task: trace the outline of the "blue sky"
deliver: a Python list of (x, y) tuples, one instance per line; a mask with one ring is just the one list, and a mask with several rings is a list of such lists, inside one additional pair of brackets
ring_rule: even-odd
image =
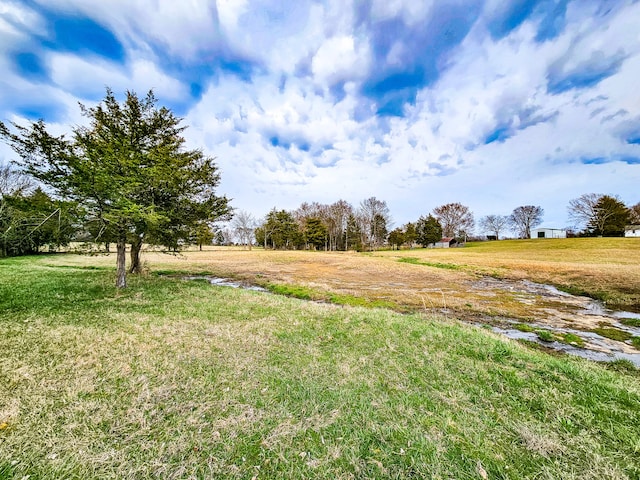
[[(103, 98), (107, 85), (119, 95), (130, 89), (142, 94), (152, 88), (161, 102), (184, 118), (189, 145), (216, 157), (223, 174), (220, 192), (232, 197), (234, 206), (260, 217), (273, 207), (292, 209), (304, 201), (330, 203), (343, 198), (354, 205), (371, 196), (386, 200), (397, 225), (414, 220), (442, 203), (459, 202), (470, 206), (477, 219), (488, 214), (508, 214), (518, 205), (537, 204), (545, 209), (545, 226), (568, 227), (566, 207), (570, 199), (589, 192), (616, 194), (629, 205), (640, 202), (640, 1), (542, 0), (326, 0), (293, 2), (233, 0), (175, 2), (167, 0), (112, 0), (100, 3), (77, 0), (0, 0), (0, 120), (22, 123), (42, 118), (58, 133), (84, 121), (76, 102), (91, 105)], [(1, 145), (0, 163), (15, 157), (5, 145)]]

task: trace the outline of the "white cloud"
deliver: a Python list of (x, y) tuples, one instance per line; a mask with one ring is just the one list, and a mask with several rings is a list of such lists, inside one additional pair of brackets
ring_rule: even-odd
[(315, 79), (322, 84), (330, 84), (349, 79), (360, 78), (364, 76), (369, 67), (370, 57), (370, 53), (366, 44), (362, 45), (357, 50), (353, 36), (342, 35), (327, 39), (320, 47), (313, 58), (312, 65), (312, 71)]
[(122, 67), (109, 61), (94, 59), (86, 59), (75, 55), (53, 53), (48, 60), (52, 80), (61, 88), (66, 91), (72, 92), (81, 97), (102, 97), (107, 86), (116, 92), (121, 93), (127, 90), (132, 90), (142, 95), (152, 88), (156, 95), (167, 100), (187, 99), (188, 93), (186, 89), (179, 81), (168, 76), (158, 69), (156, 65), (147, 60), (134, 60), (128, 67)]
[[(537, 23), (529, 20), (497, 42), (489, 35), (481, 19), (462, 42), (449, 52), (436, 82), (418, 91), (414, 105), (406, 105), (404, 118), (376, 118), (372, 101), (361, 94), (361, 83), (374, 68), (368, 29), (356, 28), (358, 13), (352, 3), (340, 1), (283, 3), (266, 1), (220, 0), (214, 9), (206, 2), (159, 2), (146, 0), (88, 3), (75, 0), (50, 0), (46, 6), (82, 12), (113, 30), (127, 51), (124, 66), (77, 55), (39, 51), (55, 83), (49, 86), (17, 76), (6, 52), (15, 45), (33, 40), (23, 33), (36, 31), (42, 19), (17, 3), (10, 3), (12, 23), (0, 19), (0, 39), (7, 50), (0, 58), (2, 118), (16, 118), (15, 97), (29, 98), (35, 104), (53, 101), (67, 110), (56, 130), (77, 122), (77, 97), (101, 98), (106, 84), (119, 93), (130, 88), (141, 94), (153, 87), (160, 100), (179, 104), (190, 96), (189, 87), (170, 74), (190, 63), (206, 66), (224, 54), (252, 59), (260, 65), (249, 82), (223, 72), (200, 80), (207, 88), (186, 116), (188, 144), (217, 157), (222, 171), (221, 192), (233, 197), (233, 206), (261, 216), (272, 207), (294, 208), (304, 201), (334, 202), (342, 197), (355, 205), (371, 195), (388, 201), (397, 224), (412, 220), (441, 204), (458, 200), (472, 207), (477, 217), (491, 213), (506, 214), (520, 204), (540, 204), (546, 209), (546, 223), (565, 226), (567, 200), (590, 191), (620, 194), (626, 202), (638, 202), (639, 166), (614, 160), (622, 155), (640, 157), (637, 145), (626, 145), (616, 132), (620, 122), (640, 116), (640, 104), (636, 84), (640, 74), (640, 3), (630, 3), (602, 18), (594, 12), (599, 2), (571, 2), (566, 15), (567, 28), (552, 40), (536, 43)], [(625, 55), (618, 72), (587, 89), (567, 89), (556, 96), (548, 91), (550, 67), (561, 77), (595, 64), (602, 55), (601, 70), (618, 51)], [(382, 21), (400, 17), (408, 27), (423, 25), (436, 2), (376, 0), (372, 4), (371, 30)], [(398, 40), (385, 55), (387, 63), (401, 69), (407, 56), (422, 54)], [(501, 125), (509, 138), (484, 145), (486, 138)], [(344, 82), (344, 97), (338, 101), (329, 87)], [(600, 157), (612, 162), (585, 166), (579, 159)], [(180, 66), (170, 69), (158, 57), (180, 59)], [(488, 2), (483, 15), (490, 15), (500, 2)]]

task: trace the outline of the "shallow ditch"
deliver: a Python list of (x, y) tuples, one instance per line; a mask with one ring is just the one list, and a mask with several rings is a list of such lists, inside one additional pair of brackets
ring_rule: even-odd
[[(536, 321), (526, 321), (511, 319), (501, 319), (490, 322), (493, 330), (510, 338), (531, 341), (551, 349), (598, 361), (610, 361), (625, 359), (640, 367), (640, 351), (631, 344), (633, 336), (640, 338), (640, 326), (625, 324), (625, 320), (640, 320), (640, 314), (636, 313), (608, 309), (598, 301), (588, 297), (573, 295), (559, 290), (554, 286), (536, 283), (526, 280), (504, 280), (487, 277), (475, 282), (471, 288), (494, 293), (503, 292), (511, 293), (515, 300), (530, 307), (530, 314)], [(552, 337), (556, 335), (570, 334), (579, 337), (585, 345), (578, 345), (555, 340), (545, 341), (544, 337)], [(625, 338), (625, 340), (609, 338), (598, 333), (593, 330), (616, 337)], [(514, 327), (519, 324), (528, 326), (527, 330)]]
[[(493, 331), (512, 339), (531, 341), (550, 349), (596, 361), (628, 360), (640, 369), (640, 352), (629, 343), (604, 337), (590, 330), (605, 325), (615, 328), (635, 337), (640, 337), (640, 327), (630, 326), (620, 322), (624, 319), (640, 319), (639, 313), (609, 310), (597, 301), (586, 297), (582, 297), (563, 292), (552, 286), (523, 280), (518, 281), (502, 280), (488, 277), (474, 283), (473, 288), (491, 292), (504, 291), (514, 293), (519, 301), (531, 306), (532, 310), (539, 322), (525, 322), (533, 331), (524, 331), (515, 327), (524, 323), (519, 320), (501, 318), (490, 322)], [(192, 275), (179, 277), (187, 281), (206, 281), (212, 285), (270, 293), (270, 291), (262, 287), (226, 278), (206, 275)], [(583, 346), (557, 341), (543, 341), (538, 334), (541, 330), (557, 334), (572, 334), (578, 336), (584, 342)], [(558, 304), (563, 305), (559, 310)]]

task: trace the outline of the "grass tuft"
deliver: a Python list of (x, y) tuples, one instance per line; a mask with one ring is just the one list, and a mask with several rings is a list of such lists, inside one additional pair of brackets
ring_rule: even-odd
[(640, 327), (640, 318), (622, 318), (618, 321), (624, 325), (632, 327)]
[(600, 327), (591, 330), (592, 332), (604, 337), (617, 341), (624, 342), (628, 340), (632, 337), (631, 333), (612, 327)]
[(556, 340), (556, 336), (551, 332), (548, 330), (542, 330), (540, 329), (535, 331), (535, 332), (539, 339), (545, 342), (552, 342)]

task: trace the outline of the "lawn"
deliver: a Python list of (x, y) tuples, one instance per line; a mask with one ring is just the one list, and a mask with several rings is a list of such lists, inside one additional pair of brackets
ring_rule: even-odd
[[(572, 358), (551, 356), (454, 320), (421, 313), (401, 314), (385, 309), (320, 304), (275, 294), (212, 286), (207, 283), (150, 275), (130, 278), (130, 288), (120, 293), (113, 288), (113, 258), (61, 255), (2, 260), (0, 264), (0, 362), (0, 478), (302, 478), (609, 479), (640, 478), (640, 376), (623, 363), (606, 366)], [(183, 257), (167, 257), (163, 268), (203, 271), (212, 268)], [(390, 260), (385, 265), (416, 269), (424, 267)], [(257, 267), (250, 275), (262, 275)]]

